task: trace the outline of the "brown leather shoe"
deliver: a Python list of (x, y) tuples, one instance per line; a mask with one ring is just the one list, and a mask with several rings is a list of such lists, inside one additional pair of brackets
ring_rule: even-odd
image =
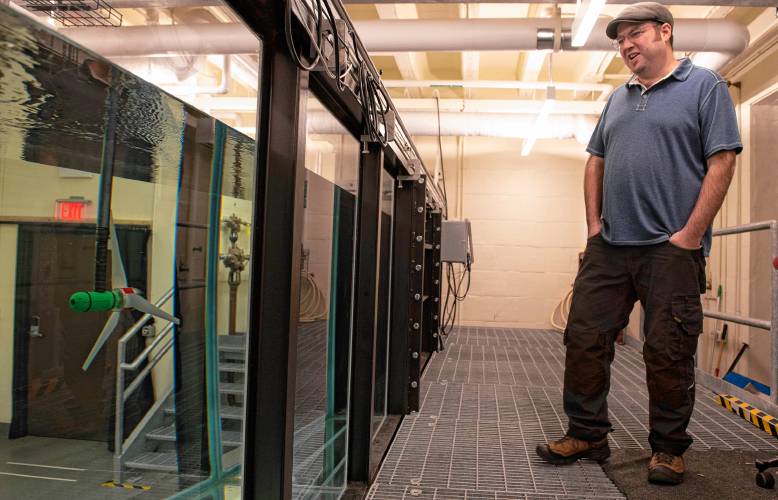
[(571, 436), (565, 436), (559, 440), (549, 443), (537, 445), (536, 452), (542, 459), (549, 463), (556, 465), (561, 465), (570, 464), (580, 459), (589, 459), (601, 462), (605, 461), (609, 457), (610, 453), (607, 437), (597, 442), (591, 442), (577, 439)]
[(682, 456), (675, 456), (667, 453), (657, 452), (652, 454), (648, 470), (648, 478), (649, 482), (657, 484), (663, 484), (676, 485), (683, 482), (685, 469)]

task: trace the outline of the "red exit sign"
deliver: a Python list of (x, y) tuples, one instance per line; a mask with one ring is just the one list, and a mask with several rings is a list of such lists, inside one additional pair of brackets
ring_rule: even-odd
[(58, 220), (72, 222), (79, 222), (83, 220), (84, 214), (84, 208), (92, 202), (83, 198), (70, 198), (68, 199), (61, 199), (56, 202), (55, 218)]

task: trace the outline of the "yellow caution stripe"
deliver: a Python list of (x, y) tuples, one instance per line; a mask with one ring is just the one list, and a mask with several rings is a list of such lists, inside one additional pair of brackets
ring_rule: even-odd
[(717, 394), (716, 397), (718, 404), (769, 434), (778, 438), (778, 418), (771, 416), (733, 396), (725, 394)]
[(148, 491), (152, 489), (152, 486), (142, 485), (137, 485), (130, 483), (117, 483), (112, 480), (100, 484), (102, 487), (113, 488), (127, 489)]

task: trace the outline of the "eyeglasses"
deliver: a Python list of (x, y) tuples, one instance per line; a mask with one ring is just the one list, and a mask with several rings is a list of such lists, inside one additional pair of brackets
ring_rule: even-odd
[(632, 44), (641, 37), (646, 32), (652, 27), (661, 26), (661, 24), (657, 22), (653, 22), (650, 24), (645, 24), (641, 26), (635, 28), (627, 33), (626, 36), (621, 36), (610, 42), (614, 48), (619, 49), (628, 39)]

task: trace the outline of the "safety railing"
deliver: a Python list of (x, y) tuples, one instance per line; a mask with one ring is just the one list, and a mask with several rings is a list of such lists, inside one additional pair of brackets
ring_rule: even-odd
[[(771, 354), (771, 368), (769, 384), (770, 388), (770, 398), (774, 404), (778, 404), (778, 269), (773, 266), (771, 284), (771, 320), (766, 320), (706, 310), (702, 311), (706, 317), (712, 318), (762, 329), (770, 332)], [(713, 230), (713, 236), (721, 236), (760, 231), (771, 231), (771, 255), (773, 259), (778, 258), (778, 221), (773, 220)]]
[[(152, 406), (124, 441), (124, 427), (125, 403), (151, 373), (154, 368), (173, 346), (173, 338), (170, 334), (175, 324), (171, 322), (155, 336), (154, 340), (133, 360), (129, 362), (126, 359), (127, 344), (137, 333), (153, 316), (149, 314), (144, 314), (118, 341), (117, 354), (116, 399), (114, 449), (114, 482), (123, 483), (124, 456), (140, 435), (140, 431), (148, 421), (151, 416), (158, 411), (160, 405), (167, 399), (167, 395), (158, 399), (156, 404)], [(135, 377), (129, 386), (125, 388), (126, 372), (134, 371), (138, 369), (144, 361), (148, 362), (141, 371)], [(160, 307), (167, 303), (173, 295), (173, 287), (154, 303), (155, 307)]]

